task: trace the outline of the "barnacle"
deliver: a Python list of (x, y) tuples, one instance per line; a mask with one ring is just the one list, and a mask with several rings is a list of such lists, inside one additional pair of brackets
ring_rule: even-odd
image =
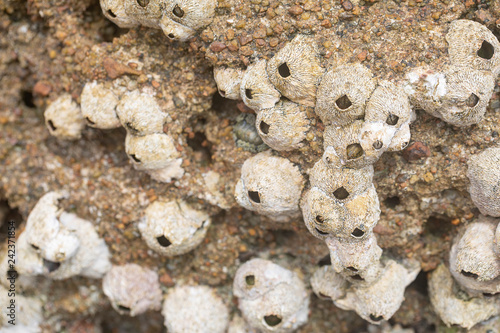
[[(126, 5), (127, 5), (126, 1), (118, 0), (100, 0), (100, 3), (103, 14), (110, 20), (114, 23), (123, 28), (131, 28), (140, 24), (135, 18), (129, 16), (126, 10)], [(129, 2), (134, 0), (126, 0)]]
[(338, 159), (332, 156), (328, 157), (331, 153), (339, 158), (342, 165), (351, 168), (360, 168), (373, 163), (374, 162), (366, 159), (366, 154), (360, 143), (360, 136), (364, 123), (363, 121), (357, 120), (347, 125), (340, 127), (334, 125), (330, 125), (325, 128), (324, 137), (324, 144), (325, 152), (324, 156), (325, 162), (330, 163), (329, 161)]
[(371, 71), (361, 64), (348, 64), (335, 67), (331, 67), (323, 77), (319, 86), (315, 112), (321, 119), (325, 125), (329, 125), (344, 126), (356, 120), (363, 119), (365, 114), (365, 107), (366, 103), (376, 86), (376, 82)]
[(142, 219), (138, 226), (141, 233), (142, 237), (149, 247), (159, 254), (169, 257), (183, 254), (192, 250), (202, 242), (210, 225), (211, 221), (208, 215), (204, 212), (195, 209), (185, 202), (180, 200), (166, 202), (156, 201), (148, 206)]
[(245, 208), (266, 216), (275, 221), (280, 222), (285, 222), (299, 215), (299, 209), (298, 205), (302, 189), (304, 185), (304, 179), (298, 168), (285, 158), (272, 156), (271, 152), (267, 151), (256, 155), (245, 161), (242, 167), (240, 179), (236, 185), (235, 192), (235, 196), (238, 203)]
[(210, 24), (215, 14), (215, 9), (217, 6), (217, 0), (177, 0), (173, 1), (166, 1), (163, 10), (165, 16), (178, 23), (193, 30), (197, 30)]
[(314, 273), (310, 280), (311, 286), (314, 292), (319, 298), (334, 301), (344, 296), (347, 288), (349, 284), (344, 277), (336, 272), (331, 265), (324, 265), (326, 266), (319, 267)]
[(233, 137), (235, 141), (236, 146), (248, 151), (255, 153), (261, 152), (269, 148), (263, 141), (258, 132), (255, 126), (255, 120), (256, 118), (254, 114), (246, 114), (244, 113), (239, 115), (236, 119), (237, 123), (233, 126)]
[(306, 112), (302, 107), (295, 103), (286, 100), (282, 100), (272, 108), (263, 110), (258, 113), (256, 123), (256, 127), (261, 138), (268, 146), (278, 151), (289, 151), (301, 147), (303, 141), (306, 137), (307, 132), (309, 129), (310, 123), (307, 117)]
[(160, 310), (162, 299), (162, 293), (158, 279), (158, 273), (135, 264), (127, 264), (122, 266), (113, 266), (109, 272), (104, 276), (102, 285), (104, 294), (108, 297), (114, 309), (122, 315), (136, 316), (149, 310)]
[(271, 82), (282, 95), (294, 102), (303, 105), (310, 106), (314, 106), (316, 101), (316, 90), (324, 70), (320, 64), (319, 52), (316, 44), (313, 38), (302, 35), (297, 35), (296, 37), (277, 52), (267, 63), (267, 73)]
[(226, 98), (231, 99), (237, 100), (241, 98), (240, 93), (240, 86), (241, 82), (244, 72), (240, 69), (224, 67), (215, 67), (214, 70), (214, 78), (221, 96)]
[(81, 112), (83, 117), (89, 126), (104, 129), (116, 128), (122, 125), (116, 113), (116, 108), (119, 102), (119, 98), (112, 89), (105, 86), (105, 84), (95, 81), (88, 83), (84, 87), (81, 96)]
[(263, 332), (291, 332), (307, 322), (309, 302), (309, 296), (301, 279), (294, 273), (269, 261), (260, 259), (254, 259), (244, 264), (237, 270), (233, 286), (233, 292), (239, 298), (238, 305), (245, 319), (251, 327)]
[(471, 195), (471, 199), (483, 214), (498, 217), (500, 217), (500, 148), (489, 148), (478, 154), (473, 156), (469, 159), (467, 175), (470, 181), (469, 191)]
[(164, 169), (175, 165), (175, 162), (179, 155), (174, 145), (173, 139), (168, 134), (152, 134), (144, 136), (135, 136), (128, 134), (126, 138), (125, 146), (126, 152), (133, 163), (135, 168), (139, 170), (143, 170)]
[(75, 140), (81, 138), (81, 133), (85, 126), (85, 122), (82, 116), (80, 108), (72, 99), (70, 94), (66, 94), (61, 96), (53, 102), (49, 106), (44, 112), (45, 122), (50, 134), (54, 136), (62, 139)]
[(272, 108), (275, 104), (279, 102), (281, 95), (280, 93), (269, 80), (266, 68), (266, 60), (259, 60), (259, 61), (249, 66), (243, 76), (240, 86), (240, 95), (245, 105), (258, 112), (263, 109)]
[(229, 313), (228, 309), (221, 299), (215, 292), (215, 290), (206, 286), (189, 286), (177, 286), (170, 291), (166, 297), (162, 309), (162, 313), (165, 318), (164, 323), (167, 328), (168, 332), (174, 333), (195, 332), (202, 332), (225, 333), (229, 322)]

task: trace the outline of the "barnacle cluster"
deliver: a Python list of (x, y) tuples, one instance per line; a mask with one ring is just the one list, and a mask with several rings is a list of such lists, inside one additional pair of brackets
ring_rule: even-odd
[(174, 1), (170, 0), (100, 0), (101, 7), (104, 15), (110, 20), (122, 28), (129, 28), (141, 25), (162, 30), (168, 38), (185, 41), (194, 36), (196, 31), (209, 25), (215, 15), (215, 11), (217, 4), (217, 0), (178, 0)]

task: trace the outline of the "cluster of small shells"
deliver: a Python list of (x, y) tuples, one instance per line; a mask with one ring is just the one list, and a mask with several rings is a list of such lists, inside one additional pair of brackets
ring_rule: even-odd
[(207, 26), (212, 22), (217, 4), (217, 0), (109, 0), (100, 0), (100, 4), (104, 15), (110, 20), (122, 28), (131, 28), (139, 25), (162, 30), (169, 39), (185, 41), (194, 36), (197, 30), (201, 29)]

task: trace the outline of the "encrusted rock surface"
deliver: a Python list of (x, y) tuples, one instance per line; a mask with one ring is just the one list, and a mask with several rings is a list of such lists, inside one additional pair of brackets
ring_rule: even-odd
[[(287, 223), (276, 223), (238, 206), (234, 193), (244, 162), (256, 154), (236, 146), (232, 130), (241, 112), (252, 113), (238, 98), (247, 99), (245, 87), (227, 84), (227, 97), (236, 101), (220, 98), (212, 68), (222, 66), (238, 71), (228, 77), (241, 79), (247, 66), (258, 64), (261, 73), (278, 67), (270, 60), (276, 55), (287, 57), (285, 45), (298, 35), (307, 35), (316, 45), (319, 65), (324, 69), (358, 63), (369, 69), (377, 82), (386, 80), (403, 88), (406, 73), (422, 68), (442, 70), (450, 65), (446, 35), (453, 20), (466, 19), (480, 23), (500, 36), (500, 3), (496, 1), (434, 1), (362, 1), (220, 0), (209, 27), (194, 26), (198, 34), (183, 43), (171, 40), (160, 30), (142, 26), (122, 30), (105, 18), (97, 0), (49, 0), (15, 1), (0, 0), (0, 234), (3, 250), (7, 251), (7, 226), (13, 220), (17, 238), (26, 227), (27, 216), (41, 197), (49, 191), (66, 191), (71, 194), (61, 202), (61, 209), (91, 222), (108, 247), (113, 265), (134, 263), (157, 273), (164, 296), (174, 285), (210, 285), (234, 314), (238, 305), (231, 301), (233, 280), (238, 266), (254, 257), (269, 259), (295, 272), (306, 283), (329, 254), (328, 246), (310, 234), (299, 212)], [(390, 145), (373, 165), (373, 182), (380, 205), (380, 217), (373, 231), (379, 247), (392, 258), (416, 260), (423, 271), (405, 291), (405, 300), (390, 322), (421, 333), (445, 328), (432, 308), (425, 275), (448, 261), (453, 238), (481, 215), (469, 196), (468, 162), (487, 148), (500, 146), (500, 89), (495, 75), (491, 99), (482, 102), (487, 108), (482, 120), (468, 127), (453, 126), (415, 107), (416, 118), (409, 126), (412, 135), (406, 150), (393, 152)], [(49, 133), (43, 111), (64, 95), (83, 110), (92, 102), (83, 98), (84, 86), (93, 82), (116, 95), (116, 100), (106, 97), (114, 106), (127, 94), (147, 94), (152, 96), (165, 116), (159, 131), (170, 137), (184, 172), (170, 182), (158, 182), (136, 168), (125, 152), (126, 132), (114, 117), (115, 107), (108, 106), (106, 119), (89, 118), (78, 140), (60, 140)], [(157, 311), (132, 317), (119, 316), (103, 293), (100, 280), (75, 277), (58, 282), (37, 276), (28, 281), (18, 278), (19, 302), (32, 298), (42, 303), (42, 332), (111, 331), (114, 327), (126, 332), (161, 332), (165, 318)], [(324, 154), (323, 137), (327, 138), (323, 116), (310, 105), (310, 93), (318, 81), (296, 96), (268, 82), (252, 93), (266, 94), (255, 107), (258, 120), (269, 125), (269, 135), (276, 135), (272, 122), (288, 121), (265, 115), (271, 107), (278, 111), (280, 103), (301, 103), (298, 120), (300, 141), (263, 139), (274, 150), (266, 153), (286, 160), (303, 176), (306, 190), (310, 188), (308, 173)], [(200, 245), (190, 252), (170, 259), (153, 252), (142, 239), (138, 226), (149, 204), (181, 200), (210, 216), (212, 223)], [(339, 310), (333, 303), (311, 296), (309, 321), (297, 332), (352, 332), (375, 331), (354, 312)], [(396, 150), (405, 148), (407, 133), (403, 127), (391, 138)], [(470, 71), (493, 71), (496, 76), (499, 68), (487, 65)], [(499, 327), (493, 319), (479, 327)], [(320, 76), (315, 69), (308, 80)], [(347, 118), (356, 118), (361, 113), (353, 112)], [(457, 62), (465, 56), (456, 53)]]

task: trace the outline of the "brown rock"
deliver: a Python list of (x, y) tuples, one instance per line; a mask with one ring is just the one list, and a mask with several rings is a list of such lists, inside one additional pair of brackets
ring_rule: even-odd
[(348, 1), (343, 1), (342, 4), (343, 9), (347, 11), (351, 11), (353, 9), (353, 5), (350, 1), (346, 0)]
[(224, 43), (220, 42), (213, 42), (210, 46), (210, 50), (214, 52), (220, 52), (226, 48), (226, 45)]
[(138, 75), (142, 74), (142, 72), (129, 67), (129, 66), (122, 64), (111, 58), (108, 57), (103, 60), (103, 65), (108, 75), (111, 79), (115, 79), (123, 75), (127, 74)]
[(39, 81), (34, 85), (33, 89), (33, 93), (42, 96), (46, 96), (51, 92), (52, 88), (50, 84), (46, 81)]
[(426, 145), (421, 142), (417, 141), (408, 146), (403, 152), (403, 157), (409, 162), (416, 161), (425, 157), (429, 157), (430, 155), (430, 150)]
[(302, 14), (304, 10), (302, 9), (303, 8), (297, 5), (295, 5), (291, 7), (290, 6), (289, 13), (293, 15), (298, 15)]

